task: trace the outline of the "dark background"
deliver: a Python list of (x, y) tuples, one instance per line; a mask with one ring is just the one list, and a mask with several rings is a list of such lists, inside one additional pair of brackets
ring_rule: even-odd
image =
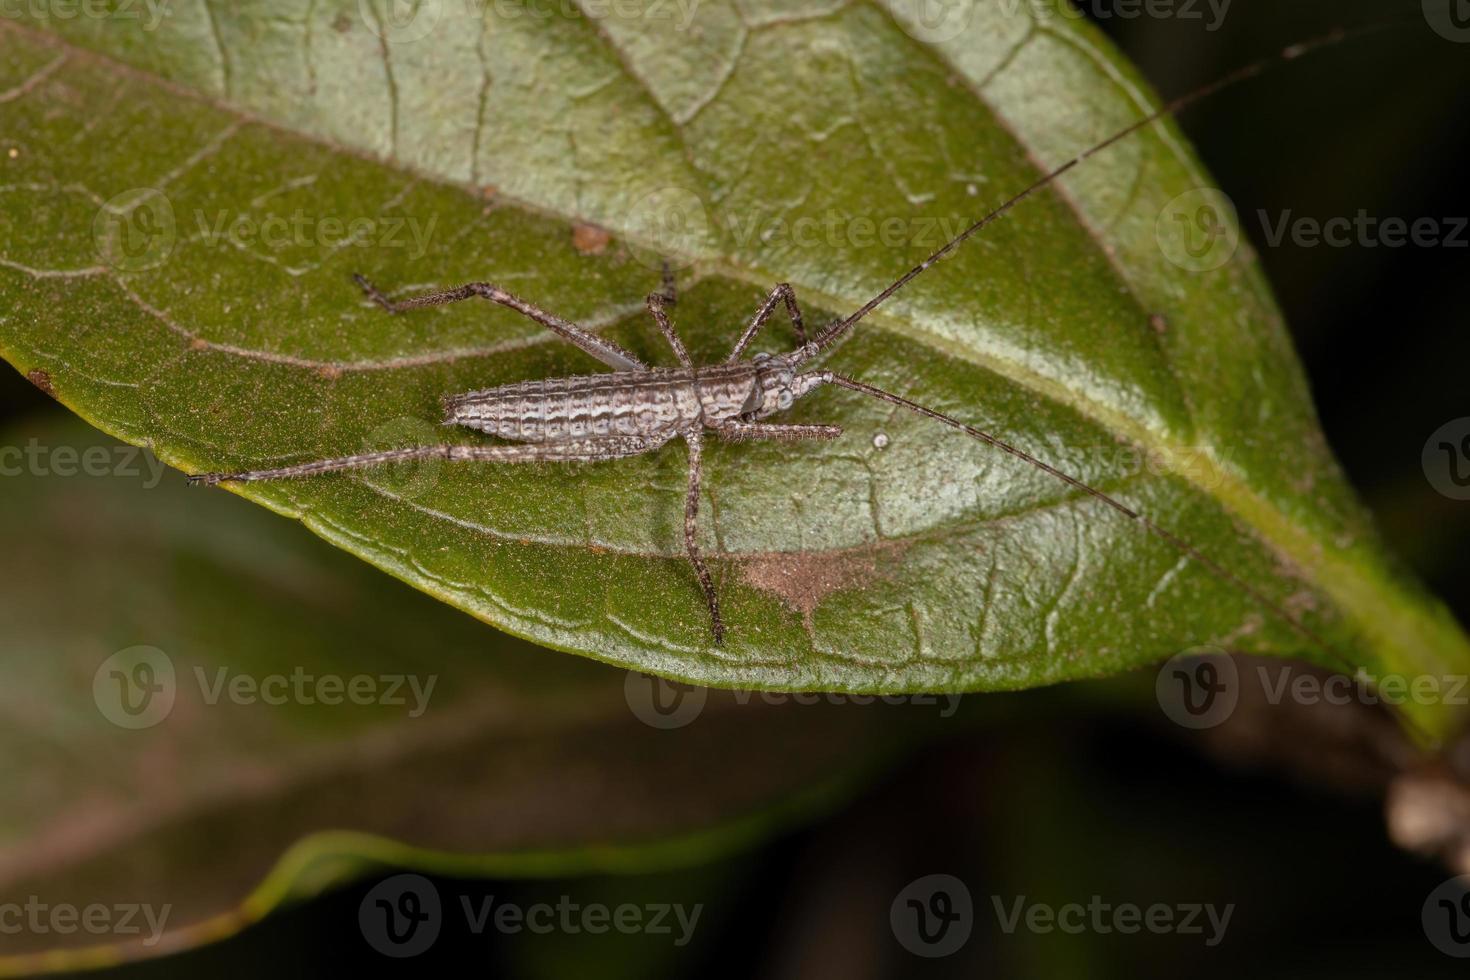
[[(1464, 976), (1467, 963), (1438, 953), (1425, 938), (1418, 916), (1426, 896), (1448, 873), (1386, 843), (1379, 800), (1308, 787), (1285, 775), (1226, 764), (1161, 719), (1075, 716), (1062, 724), (1048, 711), (1044, 720), (939, 744), (833, 817), (749, 854), (708, 867), (654, 876), (531, 882), (437, 880), (447, 905), (463, 894), (528, 904), (569, 895), (585, 903), (676, 901), (705, 905), (693, 943), (676, 949), (668, 936), (472, 936), (451, 922), (431, 951), (402, 965), (419, 973), (465, 972), (496, 976), (1193, 977)], [(1421, 470), (1420, 449), (1437, 426), (1470, 413), (1465, 367), (1470, 349), (1467, 248), (1267, 247), (1256, 211), (1327, 219), (1364, 210), (1377, 217), (1446, 218), (1470, 214), (1463, 190), (1470, 136), (1470, 46), (1441, 39), (1420, 22), (1301, 61), (1189, 111), (1182, 123), (1222, 188), (1233, 198), (1283, 306), (1314, 388), (1326, 435), (1393, 546), (1463, 620), (1470, 622), (1470, 506), (1435, 494)], [(1097, 18), (1163, 94), (1178, 94), (1285, 44), (1393, 13), (1415, 15), (1419, 3), (1236, 0), (1217, 33), (1198, 20)], [(397, 966), (365, 945), (356, 918), (370, 881), (289, 910), (215, 947), (116, 971), (118, 976), (308, 976)], [(989, 902), (991, 893), (1046, 901), (1233, 902), (1238, 906), (1223, 945), (1206, 949), (1201, 937), (1001, 934)], [(887, 916), (893, 897), (914, 878), (937, 872), (961, 877), (975, 897), (975, 934), (958, 954), (934, 961), (914, 957), (895, 942)], [(10, 371), (0, 381), (0, 416), (60, 411)]]

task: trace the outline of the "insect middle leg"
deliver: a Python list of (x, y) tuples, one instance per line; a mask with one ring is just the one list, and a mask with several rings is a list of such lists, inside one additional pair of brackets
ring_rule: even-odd
[(647, 308), (682, 366), (688, 368), (693, 366), (692, 361), (682, 341), (678, 336), (665, 310), (666, 294), (655, 292), (647, 296)]
[(774, 311), (778, 302), (783, 302), (800, 344), (805, 345), (807, 341), (802, 315), (793, 290), (789, 283), (779, 283), (759, 308), (727, 358), (727, 362), (732, 363), (739, 360), (744, 351)]
[(697, 519), (702, 471), (702, 432), (698, 429), (691, 429), (683, 432), (688, 449), (688, 480), (686, 497), (684, 530), (687, 555), (694, 569), (710, 613), (715, 645), (722, 645), (725, 630), (719, 606), (719, 602), (712, 578), (702, 558), (697, 541)]
[(646, 300), (648, 310), (682, 366), (688, 368), (693, 366), (692, 361), (682, 341), (678, 336), (667, 314), (666, 307), (676, 304), (676, 287), (673, 272), (666, 260), (662, 266), (662, 289), (649, 294)]
[(476, 297), (485, 299), (518, 312), (550, 330), (615, 370), (638, 371), (648, 370), (647, 366), (629, 351), (614, 343), (544, 310), (488, 282), (473, 282), (449, 289), (396, 301), (390, 299), (362, 275), (354, 274), (353, 278), (368, 297), (388, 312), (395, 314), (416, 308), (448, 304)]

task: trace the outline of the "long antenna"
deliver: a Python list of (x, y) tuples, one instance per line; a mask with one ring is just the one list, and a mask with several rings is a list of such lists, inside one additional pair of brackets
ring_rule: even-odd
[(838, 373), (823, 370), (818, 375), (824, 382), (861, 393), (904, 408), (944, 424), (988, 445), (1020, 459), (1094, 498), (1138, 524), (1223, 580), (1233, 585), (1278, 617), (1353, 674), (1358, 666), (1335, 651), (1325, 639), (1256, 587), (1211, 558), (1179, 536), (1108, 494), (1016, 447), (988, 433), (911, 400)]
[(847, 317), (831, 324), (801, 349), (800, 360), (806, 360), (827, 349), (864, 317), (922, 273), (945, 258), (971, 237), (1006, 214), (1020, 203), (1096, 154), (1155, 122), (1174, 115), (1186, 108), (1223, 90), (1260, 75), (1269, 69), (1294, 60), (1305, 54), (1354, 38), (1399, 25), (1400, 21), (1386, 21), (1349, 30), (1337, 29), (1325, 35), (1286, 47), (1280, 51), (1236, 70), (1212, 83), (1177, 98), (1074, 157), (1042, 177), (981, 218), (887, 287)]
[[(957, 249), (960, 245), (1019, 204), (1089, 158), (1143, 128), (1180, 111), (1216, 93), (1319, 49), (1401, 24), (1405, 21), (1385, 21), (1348, 30), (1342, 29), (1285, 48), (1176, 99), (1062, 164), (995, 208), (845, 318), (831, 324), (795, 352), (797, 363), (810, 359), (831, 346), (853, 326), (916, 277)], [(1258, 603), (1332, 659), (1349, 675), (1356, 674), (1358, 666), (1333, 648), (1324, 637), (1281, 604), (1180, 537), (1114, 497), (988, 433), (911, 400), (829, 370), (804, 375), (893, 404), (939, 422), (1029, 464), (1125, 516)], [(1400, 710), (1394, 712), (1402, 723), (1428, 737), (1413, 718)]]

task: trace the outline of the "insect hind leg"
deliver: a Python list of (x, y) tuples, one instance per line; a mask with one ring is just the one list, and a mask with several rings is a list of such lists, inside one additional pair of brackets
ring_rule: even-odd
[(327, 473), (369, 468), (381, 465), (418, 459), (439, 458), (451, 461), (473, 461), (511, 463), (534, 462), (594, 462), (641, 454), (657, 448), (667, 441), (667, 437), (622, 436), (618, 437), (541, 444), (467, 445), (451, 444), (407, 447), (329, 458), (281, 467), (233, 472), (219, 472), (190, 475), (187, 479), (190, 484), (212, 485), (224, 482), (251, 482), (308, 477)]

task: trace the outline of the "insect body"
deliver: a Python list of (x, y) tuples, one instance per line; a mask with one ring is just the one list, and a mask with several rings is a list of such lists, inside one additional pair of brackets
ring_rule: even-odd
[(665, 442), (689, 426), (698, 424), (720, 431), (789, 407), (796, 396), (792, 373), (778, 369), (764, 356), (756, 360), (703, 368), (655, 369), (517, 383), (445, 398), (445, 422), (475, 429), (506, 439), (534, 444), (622, 436)]
[[(415, 446), (320, 460), (279, 468), (190, 476), (190, 482), (254, 481), (304, 476), (420, 458), (511, 463), (543, 461), (596, 462), (652, 452), (679, 437), (687, 444), (688, 468), (684, 530), (686, 550), (709, 610), (715, 643), (722, 643), (725, 631), (716, 590), (696, 540), (704, 439), (708, 434), (727, 441), (835, 439), (843, 433), (840, 426), (765, 422), (824, 384), (838, 386), (916, 412), (1022, 460), (1112, 508), (1248, 594), (1322, 648), (1327, 647), (1297, 617), (1175, 535), (1123, 503), (990, 434), (910, 400), (825, 369), (803, 369), (894, 293), (1013, 207), (1098, 152), (1150, 124), (1225, 87), (1261, 73), (1270, 63), (1294, 59), (1309, 49), (1342, 40), (1342, 31), (1313, 42), (1294, 46), (1175, 101), (1066, 162), (988, 213), (847, 317), (830, 324), (809, 340), (795, 295), (789, 284), (778, 284), (759, 307), (723, 363), (696, 367), (668, 318), (667, 307), (675, 303), (674, 285), (666, 270), (662, 290), (648, 295), (647, 308), (679, 361), (679, 368), (652, 368), (625, 349), (489, 283), (479, 282), (394, 302), (360, 276), (354, 277), (370, 298), (390, 313), (478, 298), (510, 308), (549, 329), (611, 368), (612, 373), (520, 382), (444, 398), (445, 421), (507, 440), (501, 444)], [(779, 306), (783, 305), (799, 344), (787, 353), (743, 358), (744, 351)]]
[[(322, 460), (274, 469), (194, 475), (190, 482), (250, 481), (296, 477), (436, 456), (451, 460), (594, 462), (647, 453), (681, 436), (688, 446), (689, 468), (685, 515), (685, 546), (709, 608), (715, 641), (722, 643), (725, 629), (715, 588), (696, 541), (704, 433), (731, 441), (831, 439), (843, 434), (839, 426), (767, 423), (762, 419), (790, 408), (798, 398), (838, 377), (829, 371), (799, 373), (799, 366), (817, 354), (826, 344), (807, 342), (798, 305), (789, 284), (780, 284), (763, 304), (723, 364), (695, 367), (665, 312), (675, 300), (672, 278), (666, 272), (664, 290), (648, 296), (648, 308), (682, 365), (677, 368), (652, 368), (624, 349), (488, 283), (476, 283), (395, 303), (360, 276), (355, 278), (371, 298), (391, 313), (478, 297), (512, 308), (544, 325), (614, 369), (612, 373), (520, 382), (444, 398), (445, 422), (474, 429), (508, 440), (509, 444), (482, 446), (447, 445), (411, 447)], [(782, 300), (803, 344), (789, 354), (740, 356)]]

